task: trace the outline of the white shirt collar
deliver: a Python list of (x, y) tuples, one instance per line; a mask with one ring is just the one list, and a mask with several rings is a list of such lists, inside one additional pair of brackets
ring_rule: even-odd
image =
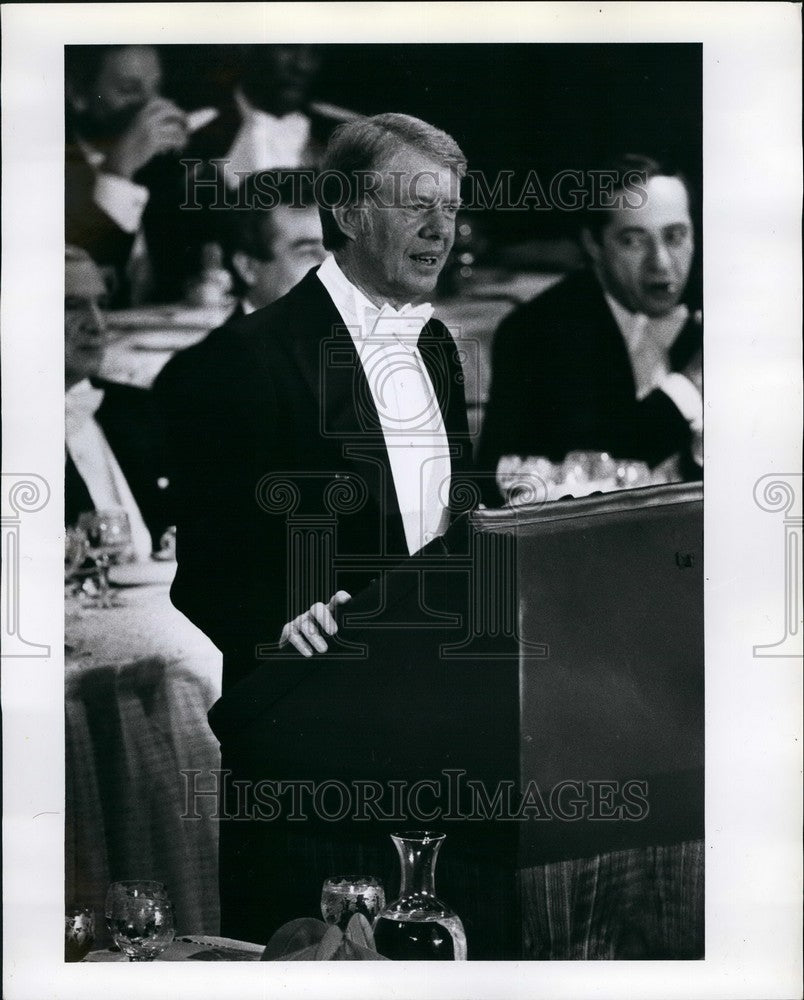
[(363, 292), (348, 279), (331, 254), (326, 258), (317, 271), (317, 275), (332, 299), (347, 327), (356, 327), (359, 337), (364, 339), (379, 333), (393, 335), (407, 343), (413, 342), (414, 347), (422, 329), (431, 318), (434, 310), (430, 302), (414, 305), (407, 303), (398, 310), (386, 303), (381, 307), (376, 306)]
[(604, 290), (605, 298), (626, 345), (634, 376), (637, 398), (641, 400), (667, 376), (670, 370), (669, 359), (669, 350), (688, 318), (689, 311), (686, 305), (679, 305), (663, 317), (651, 318), (641, 313), (632, 313), (610, 294)]
[(281, 117), (276, 116), (253, 105), (239, 86), (234, 93), (234, 100), (243, 121), (256, 119), (269, 123), (276, 123), (291, 128), (300, 128), (302, 123), (309, 123), (309, 118), (300, 111), (291, 112)]
[(68, 435), (74, 432), (86, 421), (93, 418), (104, 398), (104, 391), (93, 386), (87, 377), (69, 388), (65, 394), (65, 411), (66, 431)]
[(689, 317), (688, 307), (682, 303), (663, 316), (651, 318), (641, 313), (634, 313), (627, 309), (613, 296), (605, 290), (604, 295), (611, 312), (629, 348), (637, 344), (643, 334), (649, 334), (659, 348), (668, 351)]

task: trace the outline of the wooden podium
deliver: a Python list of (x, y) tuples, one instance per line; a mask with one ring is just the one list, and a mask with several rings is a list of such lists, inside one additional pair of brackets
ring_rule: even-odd
[[(448, 553), (437, 547), (384, 574), (346, 607), (336, 648), (311, 661), (272, 657), (226, 695), (210, 714), (227, 765), (240, 777), (305, 782), (324, 789), (316, 815), (306, 815), (306, 833), (383, 844), (391, 831), (428, 827), (448, 832), (437, 885), (466, 923), (471, 957), (532, 957), (541, 953), (537, 942), (523, 943), (523, 873), (545, 865), (698, 840), (703, 837), (704, 706), (702, 485), (677, 484), (528, 507), (474, 512), (447, 537)], [(449, 859), (460, 862), (461, 875), (451, 880)], [(488, 899), (473, 875), (482, 871)]]

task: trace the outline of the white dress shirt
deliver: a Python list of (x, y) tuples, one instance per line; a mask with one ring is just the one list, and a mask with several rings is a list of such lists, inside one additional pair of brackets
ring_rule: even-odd
[(692, 457), (699, 465), (703, 465), (703, 399), (696, 386), (682, 374), (670, 371), (669, 356), (670, 348), (689, 318), (689, 309), (682, 303), (665, 316), (652, 318), (642, 314), (631, 313), (607, 292), (603, 293), (625, 342), (630, 358), (637, 390), (637, 399), (641, 400), (655, 389), (659, 389), (669, 397), (689, 424), (692, 436), (690, 448)]
[(96, 510), (115, 508), (125, 510), (128, 515), (131, 529), (133, 550), (138, 561), (149, 560), (152, 549), (151, 537), (132, 492), (100, 426), (94, 417), (103, 399), (103, 390), (94, 388), (86, 378), (69, 389), (65, 396), (65, 433), (67, 449), (86, 486)]
[(87, 162), (96, 172), (95, 184), (93, 191), (93, 202), (125, 232), (131, 234), (137, 233), (141, 225), (142, 215), (149, 198), (149, 193), (147, 188), (121, 176), (102, 172), (102, 168), (105, 158), (103, 154), (79, 138), (78, 144)]
[(318, 277), (331, 297), (351, 336), (377, 410), (389, 460), (409, 553), (414, 554), (434, 538), (444, 534), (449, 522), (448, 504), (451, 467), (447, 434), (434, 388), (417, 345), (418, 337), (433, 313), (431, 304), (407, 305), (397, 311), (387, 304), (379, 309), (346, 277), (331, 255), (318, 269)]
[(666, 393), (689, 423), (693, 432), (701, 433), (703, 421), (703, 403), (701, 395), (691, 381), (679, 373), (670, 371), (669, 350), (689, 318), (689, 311), (686, 305), (679, 305), (666, 316), (651, 318), (643, 314), (630, 312), (606, 291), (605, 297), (616, 323), (622, 334), (629, 354), (637, 390), (637, 399), (641, 400), (656, 388)]
[(303, 155), (310, 139), (311, 122), (307, 116), (299, 112), (293, 112), (279, 118), (253, 106), (239, 89), (235, 94), (235, 101), (241, 114), (242, 124), (226, 157), (225, 176), (227, 186), (237, 188), (245, 175), (261, 171), (281, 168), (292, 169), (303, 165)]

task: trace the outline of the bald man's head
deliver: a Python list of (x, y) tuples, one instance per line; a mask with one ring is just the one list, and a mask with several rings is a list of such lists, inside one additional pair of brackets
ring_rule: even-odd
[(100, 272), (90, 256), (83, 249), (67, 246), (65, 252), (65, 387), (69, 388), (84, 379), (97, 375), (100, 369), (106, 344), (106, 332), (101, 307), (106, 291)]

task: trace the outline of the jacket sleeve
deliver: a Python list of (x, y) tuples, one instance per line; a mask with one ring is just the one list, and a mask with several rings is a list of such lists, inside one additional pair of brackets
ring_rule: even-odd
[(276, 642), (286, 618), (285, 571), (285, 537), (275, 519), (260, 508), (259, 481), (277, 463), (273, 449), (278, 421), (272, 382), (264, 376), (245, 338), (240, 340), (228, 331), (218, 331), (197, 347), (181, 353), (169, 362), (153, 387), (163, 418), (176, 505), (178, 570), (170, 593), (174, 604), (226, 654), (253, 659), (255, 645)]
[(94, 201), (95, 174), (76, 148), (68, 148), (65, 169), (65, 242), (85, 249), (100, 267), (113, 267), (117, 273), (123, 269), (130, 255), (134, 240), (134, 234), (125, 232)]

